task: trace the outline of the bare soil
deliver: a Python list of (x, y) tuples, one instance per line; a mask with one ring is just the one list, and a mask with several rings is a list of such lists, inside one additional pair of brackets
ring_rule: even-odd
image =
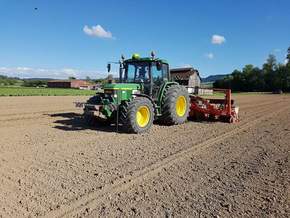
[(154, 125), (150, 131), (140, 135), (117, 133), (115, 127), (101, 127), (89, 128), (84, 125), (80, 116), (81, 111), (74, 108), (73, 101), (83, 101), (88, 97), (0, 97), (0, 217), (34, 217), (38, 216), (53, 217), (126, 217), (131, 216), (156, 217), (290, 217), (290, 95), (239, 95), (234, 98), (240, 107), (240, 123), (230, 124), (218, 122), (190, 122), (177, 126), (166, 126)]

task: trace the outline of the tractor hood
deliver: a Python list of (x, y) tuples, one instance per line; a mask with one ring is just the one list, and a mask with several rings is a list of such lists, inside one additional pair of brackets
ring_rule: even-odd
[(140, 90), (140, 84), (132, 83), (106, 83), (108, 84), (104, 84), (103, 88), (106, 89), (123, 90)]

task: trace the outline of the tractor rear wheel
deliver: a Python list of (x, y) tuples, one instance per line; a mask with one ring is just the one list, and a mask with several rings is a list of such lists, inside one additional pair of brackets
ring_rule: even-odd
[(184, 123), (187, 119), (189, 111), (189, 97), (188, 92), (185, 87), (177, 85), (173, 85), (168, 88), (163, 98), (162, 109), (162, 115), (160, 119), (161, 122), (168, 125), (180, 124)]
[(125, 102), (120, 105), (120, 121), (123, 125), (123, 127), (124, 131), (132, 133), (141, 133), (147, 131), (152, 126), (154, 118), (154, 111), (153, 106), (150, 100), (146, 98), (140, 97), (138, 97), (133, 99), (133, 100), (129, 102)]

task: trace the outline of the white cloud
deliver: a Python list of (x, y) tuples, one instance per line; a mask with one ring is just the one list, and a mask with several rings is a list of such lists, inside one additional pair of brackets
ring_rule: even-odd
[(21, 71), (27, 71), (31, 70), (31, 68), (25, 67), (17, 67), (16, 70)]
[(282, 52), (280, 51), (282, 50), (277, 48), (273, 50), (276, 54), (277, 53)]
[(285, 66), (288, 62), (288, 59), (285, 59), (284, 62)]
[(75, 78), (78, 74), (78, 70), (73, 69), (69, 68), (64, 68), (63, 70), (62, 68), (62, 73), (69, 76), (75, 76)]
[(220, 35), (215, 34), (215, 35), (212, 36), (211, 43), (214, 44), (220, 44), (218, 45), (225, 43), (226, 41), (225, 37)]
[(70, 68), (50, 69), (41, 68), (19, 67), (0, 67), (0, 75), (4, 75), (12, 77), (27, 78), (45, 78), (62, 79), (66, 79), (71, 76), (78, 78), (84, 78), (88, 76), (92, 78), (102, 78), (107, 76), (107, 73), (95, 70), (82, 70)]
[(209, 53), (205, 54), (205, 57), (209, 59), (213, 59), (214, 58), (214, 54), (212, 53)]
[(106, 31), (101, 25), (98, 25), (90, 27), (86, 25), (83, 28), (84, 33), (90, 36), (94, 37), (105, 38), (114, 39), (114, 37), (113, 37), (111, 32), (110, 31)]

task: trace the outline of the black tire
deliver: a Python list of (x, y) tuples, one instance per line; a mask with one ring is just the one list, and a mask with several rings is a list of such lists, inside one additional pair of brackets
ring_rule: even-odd
[[(152, 126), (154, 118), (154, 112), (153, 105), (149, 99), (141, 97), (137, 97), (132, 100), (133, 101), (128, 101), (124, 102), (120, 105), (119, 116), (120, 123), (121, 123), (123, 127), (123, 131), (130, 133), (142, 133), (148, 130)], [(148, 112), (149, 116), (148, 121), (148, 123), (146, 119), (146, 125), (141, 127), (139, 123), (138, 125), (137, 116), (137, 112), (140, 113), (140, 108), (141, 110), (145, 108), (147, 108), (144, 110)]]
[[(94, 115), (94, 111), (90, 106), (86, 106), (84, 109), (83, 118), (85, 125), (88, 126), (93, 127), (97, 125), (98, 124), (103, 123), (105, 122), (100, 122)], [(89, 98), (86, 103), (89, 104), (96, 105), (101, 103), (101, 99), (100, 95), (97, 94)]]
[(99, 95), (96, 95), (91, 97), (87, 100), (88, 105), (89, 104), (100, 104), (101, 102), (101, 97)]
[(95, 126), (97, 122), (95, 116), (94, 117), (93, 112), (88, 111), (84, 111), (83, 118), (85, 125), (90, 126)]
[[(185, 122), (187, 120), (188, 116), (190, 103), (189, 98), (188, 92), (186, 88), (182, 86), (178, 85), (173, 85), (168, 88), (165, 92), (162, 103), (162, 115), (160, 119), (161, 123), (168, 125), (172, 125), (181, 124)], [(181, 116), (177, 114), (176, 101), (182, 96), (183, 96), (186, 102), (185, 109)]]

